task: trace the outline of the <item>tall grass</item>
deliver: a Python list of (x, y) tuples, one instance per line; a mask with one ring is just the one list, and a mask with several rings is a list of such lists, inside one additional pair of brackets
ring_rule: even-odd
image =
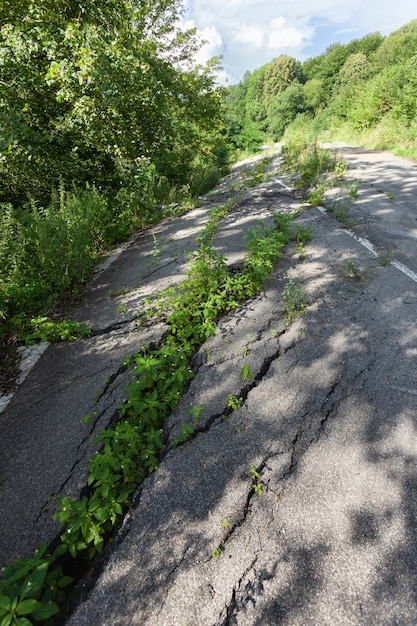
[(18, 210), (7, 204), (0, 205), (0, 320), (5, 321), (17, 316), (52, 309), (64, 294), (76, 292), (89, 276), (95, 259), (117, 240), (127, 235), (136, 223), (131, 209), (114, 210), (104, 195), (94, 188), (67, 192), (61, 188), (54, 196), (49, 206), (43, 207), (33, 201)]
[(320, 148), (315, 140), (311, 143), (300, 137), (295, 138), (286, 142), (282, 149), (282, 154), (285, 166), (291, 171), (300, 174), (300, 186), (310, 186), (318, 180), (321, 173), (330, 171), (334, 166), (334, 159), (329, 151)]

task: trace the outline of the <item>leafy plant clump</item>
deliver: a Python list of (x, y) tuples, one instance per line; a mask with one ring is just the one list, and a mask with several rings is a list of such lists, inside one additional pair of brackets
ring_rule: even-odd
[(242, 397), (238, 397), (233, 394), (229, 394), (227, 397), (227, 408), (233, 411), (237, 410), (241, 407), (243, 403), (243, 399)]
[(302, 315), (304, 312), (306, 304), (306, 298), (301, 288), (300, 278), (293, 280), (292, 278), (284, 287), (282, 295), (286, 312), (285, 323), (288, 327), (293, 322), (297, 315)]
[(366, 275), (365, 271), (361, 269), (357, 266), (355, 262), (349, 259), (343, 264), (342, 269), (343, 273), (350, 278), (353, 278), (357, 280), (362, 281), (366, 280)]
[(247, 187), (254, 187), (260, 183), (264, 182), (267, 168), (271, 161), (267, 156), (260, 161), (256, 163), (254, 171), (246, 182)]
[(77, 321), (67, 320), (63, 320), (56, 323), (45, 316), (39, 316), (31, 319), (27, 334), (22, 337), (27, 345), (31, 345), (40, 342), (48, 341), (52, 342), (57, 341), (72, 341), (89, 335), (91, 331), (90, 327)]
[[(284, 167), (291, 172), (297, 175), (295, 182), (299, 187), (310, 187), (314, 184), (320, 183), (320, 175), (335, 169), (336, 163), (329, 151), (323, 149), (318, 146), (317, 142), (309, 142), (301, 140), (293, 140), (286, 143), (282, 149), (282, 154), (284, 161)], [(323, 193), (323, 189), (319, 186), (317, 194)]]
[(263, 495), (263, 491), (262, 484), (260, 480), (260, 472), (258, 472), (255, 466), (252, 466), (250, 470), (250, 475), (252, 482), (252, 488), (259, 497)]
[(59, 612), (59, 605), (65, 601), (66, 589), (72, 582), (72, 578), (63, 574), (59, 559), (65, 551), (60, 545), (53, 553), (47, 553), (47, 546), (45, 542), (36, 549), (32, 558), (26, 559), (19, 559), (4, 569), (3, 578), (0, 582), (0, 624), (7, 626), (29, 626), (40, 623), (52, 624), (51, 618)]
[(0, 310), (1, 334), (25, 340), (27, 318), (45, 315), (53, 319), (62, 302), (79, 295), (97, 258), (137, 229), (143, 228), (176, 211), (178, 202), (184, 202), (207, 191), (227, 169), (230, 154), (223, 138), (222, 92), (216, 82), (217, 62), (212, 62), (203, 67), (195, 63), (194, 54), (201, 44), (194, 30), (184, 30), (179, 19), (182, 9), (180, 0), (134, 3), (122, 0), (116, 4), (100, 1), (86, 4), (82, 10), (74, 2), (57, 9), (42, 0), (0, 3), (0, 63), (2, 70), (0, 85)]

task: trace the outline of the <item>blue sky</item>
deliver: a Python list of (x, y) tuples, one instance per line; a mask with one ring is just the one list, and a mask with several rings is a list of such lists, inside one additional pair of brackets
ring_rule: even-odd
[(287, 54), (301, 61), (324, 52), (328, 45), (339, 42), (346, 43), (376, 31), (386, 35), (413, 19), (417, 19), (417, 8), (414, 0), (186, 0), (184, 20), (187, 27), (196, 27), (203, 38), (208, 42), (201, 50), (198, 57), (199, 62), (204, 62), (213, 56), (223, 55), (223, 71), (220, 77), (221, 82), (233, 84), (239, 81), (246, 70), (252, 71), (282, 54)]

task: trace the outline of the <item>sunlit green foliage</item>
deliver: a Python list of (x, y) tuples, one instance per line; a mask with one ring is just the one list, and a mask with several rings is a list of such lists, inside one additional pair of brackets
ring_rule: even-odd
[(74, 0), (6, 0), (0, 7), (0, 264), (0, 320), (25, 312), (33, 314), (49, 310), (63, 294), (78, 288), (88, 278), (95, 256), (136, 229), (156, 221), (155, 204), (204, 193), (217, 181), (228, 160), (223, 131), (222, 91), (216, 84), (217, 63), (215, 59), (204, 67), (194, 65), (193, 55), (199, 44), (194, 30), (179, 30), (180, 0), (148, 0), (144, 2), (91, 0), (81, 3)]
[[(249, 147), (249, 142), (241, 141), (249, 129), (253, 139), (251, 147), (296, 134), (311, 139), (318, 136), (352, 138), (359, 142), (367, 137), (374, 147), (393, 149), (400, 153), (417, 157), (417, 20), (413, 20), (387, 37), (376, 32), (346, 44), (335, 43), (319, 56), (307, 60), (300, 66), (295, 60), (283, 55), (262, 68), (244, 76), (244, 88), (240, 85), (233, 88), (229, 94), (229, 115), (234, 121), (233, 131), (229, 126), (229, 135), (232, 143), (238, 146), (244, 143)], [(250, 119), (252, 126), (248, 127), (247, 111), (263, 106), (267, 116), (252, 115)], [(256, 98), (252, 98), (254, 87), (253, 83), (257, 85)], [(248, 94), (253, 101), (248, 105)]]
[(177, 23), (180, 7), (177, 1), (156, 0), (136, 5), (127, 1), (118, 3), (89, 2), (83, 5), (61, 1), (54, 5), (38, 1), (20, 5), (12, 16), (12, 5), (4, 9), (9, 19), (0, 30), (0, 62), (2, 69), (0, 88), (0, 200), (20, 203), (29, 197), (42, 201), (49, 200), (51, 189), (62, 180), (66, 185), (91, 183), (117, 197), (123, 187), (119, 200), (126, 202), (128, 196), (140, 203), (142, 186), (150, 168), (176, 182), (183, 182), (192, 169), (192, 162), (201, 148), (210, 159), (211, 133), (216, 127), (220, 111), (219, 91), (214, 86), (212, 68), (184, 68), (197, 44), (194, 31), (179, 32)]
[(267, 111), (271, 103), (277, 96), (281, 94), (296, 80), (300, 81), (303, 77), (301, 64), (293, 58), (286, 55), (281, 55), (272, 61), (265, 67), (263, 87), (263, 102)]
[(284, 133), (285, 129), (294, 119), (298, 114), (304, 112), (306, 107), (304, 91), (302, 85), (295, 81), (291, 84), (280, 94), (271, 100), (268, 110), (268, 134), (275, 140), (279, 140)]

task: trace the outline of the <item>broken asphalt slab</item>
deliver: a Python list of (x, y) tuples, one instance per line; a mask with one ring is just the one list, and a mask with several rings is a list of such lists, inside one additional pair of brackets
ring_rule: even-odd
[[(291, 244), (260, 294), (220, 321), (215, 336), (207, 340), (195, 358), (195, 378), (165, 427), (171, 444), (157, 471), (143, 482), (98, 574), (80, 585), (79, 601), (66, 625), (161, 625), (376, 624), (415, 624), (417, 617), (417, 553), (415, 537), (417, 504), (416, 425), (417, 367), (416, 282), (391, 264), (381, 266), (380, 259), (347, 231), (362, 227), (338, 223), (331, 214), (313, 208), (302, 212), (296, 223), (313, 229), (303, 260)], [(287, 284), (298, 279), (306, 300), (305, 314), (286, 327), (282, 292)], [(193, 439), (175, 447), (172, 443), (185, 421), (195, 428)], [(254, 187), (248, 215), (267, 202)], [(49, 347), (19, 393), (36, 380), (36, 369), (48, 358)], [(243, 399), (241, 408), (227, 411), (229, 394)], [(129, 311), (129, 296), (139, 304), (143, 295), (133, 292), (119, 296)], [(94, 294), (104, 308), (107, 277), (101, 277), (103, 299)], [(204, 405), (196, 424), (189, 409)], [(241, 380), (242, 366), (250, 368), (251, 380)], [(294, 199), (281, 198), (287, 210), (293, 210)], [(280, 209), (280, 196), (272, 194), (273, 209)], [(395, 256), (402, 255), (402, 240), (396, 243)], [(353, 265), (361, 270), (355, 275), (348, 271)], [(402, 220), (404, 207), (394, 207)], [(153, 244), (150, 231), (147, 245), (150, 252)], [(371, 239), (373, 231), (361, 231)], [(101, 328), (112, 325), (103, 319)]]

